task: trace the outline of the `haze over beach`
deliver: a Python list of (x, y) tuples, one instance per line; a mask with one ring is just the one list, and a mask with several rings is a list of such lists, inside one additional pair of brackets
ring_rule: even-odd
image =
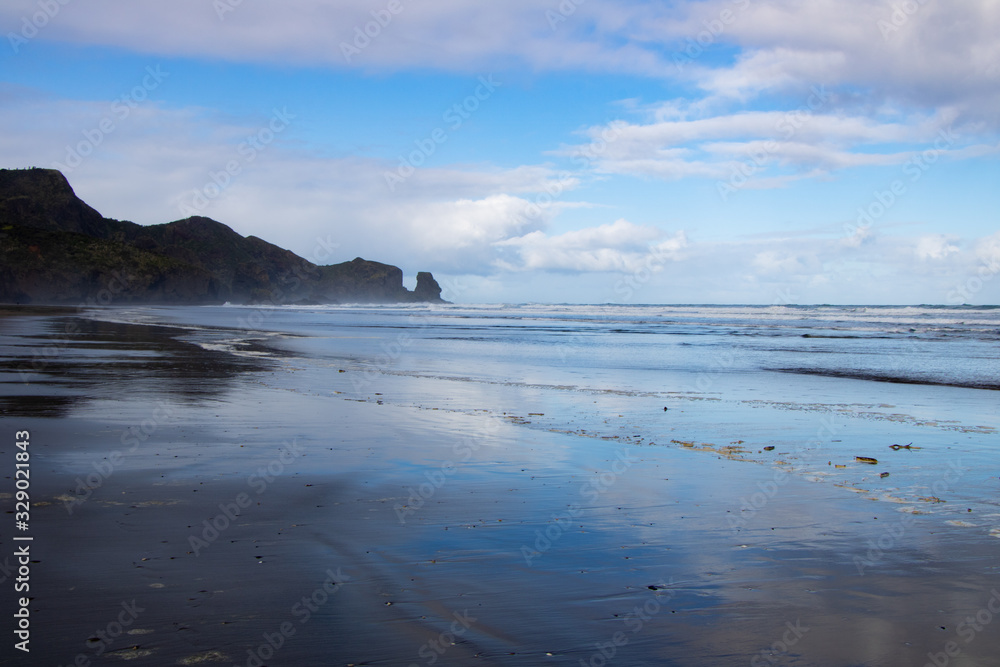
[(1000, 10), (995, 2), (712, 0), (694, 2), (389, 0), (327, 2), (10, 0), (0, 10), (0, 315), (0, 573), (0, 665), (347, 665), (951, 666), (994, 664), (1000, 654), (1000, 500), (1000, 278), (999, 174)]

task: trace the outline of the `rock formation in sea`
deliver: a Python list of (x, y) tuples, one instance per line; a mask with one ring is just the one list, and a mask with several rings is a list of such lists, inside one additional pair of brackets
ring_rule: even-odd
[(441, 295), (442, 289), (434, 278), (432, 274), (428, 272), (418, 272), (416, 286), (414, 292), (417, 301), (432, 302), (442, 302)]

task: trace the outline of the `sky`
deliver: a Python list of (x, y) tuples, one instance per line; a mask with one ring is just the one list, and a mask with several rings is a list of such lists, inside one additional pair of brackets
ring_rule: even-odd
[(412, 288), (417, 271), (432, 271), (451, 301), (462, 303), (998, 304), (1000, 300), (1000, 4), (995, 0), (707, 0), (692, 2), (612, 0), (172, 0), (5, 0), (0, 7), (0, 167), (40, 166), (62, 170), (80, 197), (107, 217), (154, 225), (201, 214), (291, 250), (321, 265), (362, 257), (400, 266)]

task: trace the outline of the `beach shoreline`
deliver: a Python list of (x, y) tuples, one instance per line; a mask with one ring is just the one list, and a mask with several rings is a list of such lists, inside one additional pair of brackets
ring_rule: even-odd
[[(78, 334), (64, 334), (67, 314), (28, 311), (32, 316), (4, 328), (4, 422), (9, 431), (30, 431), (32, 460), (32, 659), (62, 665), (83, 658), (101, 665), (134, 658), (145, 664), (261, 664), (694, 664), (923, 664), (954, 643), (966, 659), (988, 659), (1000, 649), (997, 633), (964, 622), (991, 603), (997, 543), (976, 515), (978, 529), (951, 523), (950, 515), (898, 511), (915, 503), (876, 502), (767, 460), (754, 447), (750, 461), (701, 443), (720, 441), (710, 424), (692, 426), (726, 410), (707, 400), (686, 403), (672, 444), (629, 411), (651, 413), (654, 398), (590, 396), (609, 423), (606, 432), (579, 422), (579, 395), (564, 399), (528, 383), (466, 387), (388, 370), (367, 373), (359, 355), (311, 365), (289, 351), (296, 339), (271, 336), (251, 349), (209, 350), (211, 331), (78, 319)], [(59, 351), (25, 383), (18, 371), (33, 350), (57, 343)], [(791, 430), (818, 429), (820, 414)], [(10, 526), (2, 527), (6, 550), (11, 553)], [(0, 455), (13, 458), (11, 437)]]

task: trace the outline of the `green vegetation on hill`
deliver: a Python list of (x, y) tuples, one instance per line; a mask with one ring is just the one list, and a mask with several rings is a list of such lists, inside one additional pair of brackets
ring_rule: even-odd
[(317, 266), (287, 250), (255, 237), (244, 237), (222, 223), (201, 216), (158, 225), (143, 226), (130, 222), (105, 218), (77, 197), (63, 174), (55, 170), (33, 168), (21, 170), (0, 170), (0, 303), (98, 303), (121, 302), (164, 303), (245, 303), (440, 302), (440, 288), (429, 273), (419, 273), (417, 288), (413, 293), (402, 287), (402, 272), (398, 267), (360, 259), (331, 266)]

